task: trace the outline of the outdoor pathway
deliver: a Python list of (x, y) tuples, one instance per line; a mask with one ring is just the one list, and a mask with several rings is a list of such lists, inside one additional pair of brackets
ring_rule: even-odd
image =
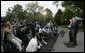
[(77, 36), (77, 40), (78, 46), (75, 48), (68, 48), (64, 45), (64, 41), (65, 42), (69, 41), (69, 37), (68, 30), (65, 28), (60, 28), (64, 30), (65, 30), (66, 33), (65, 33), (64, 37), (58, 37), (58, 40), (57, 38), (55, 45), (54, 43), (53, 49), (56, 49), (51, 51), (52, 52), (84, 52), (84, 32), (78, 32)]

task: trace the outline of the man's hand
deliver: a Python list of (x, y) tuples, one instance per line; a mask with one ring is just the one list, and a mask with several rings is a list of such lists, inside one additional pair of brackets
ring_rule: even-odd
[(72, 27), (70, 25), (67, 27)]
[(25, 27), (20, 29), (22, 30), (20, 31), (23, 31), (27, 28)]
[(70, 31), (69, 29), (68, 31)]
[(38, 46), (37, 49), (40, 49), (40, 46)]

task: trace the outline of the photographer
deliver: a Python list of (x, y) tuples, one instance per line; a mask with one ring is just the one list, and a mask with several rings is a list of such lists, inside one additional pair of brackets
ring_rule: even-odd
[(42, 38), (38, 35), (40, 34), (36, 33), (35, 37), (31, 39), (26, 49), (26, 52), (39, 52), (40, 48), (40, 43), (42, 40)]
[(7, 36), (7, 40), (11, 42), (16, 45), (16, 46), (19, 50), (21, 53), (22, 49), (21, 44), (22, 44), (22, 40), (14, 36), (13, 31), (13, 27), (8, 20), (6, 24), (7, 26), (5, 29), (6, 34)]

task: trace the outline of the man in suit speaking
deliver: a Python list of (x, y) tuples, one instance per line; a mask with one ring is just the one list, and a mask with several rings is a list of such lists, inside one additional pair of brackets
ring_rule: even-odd
[(73, 16), (71, 25), (67, 26), (71, 28), (70, 29), (72, 39), (72, 43), (71, 44), (70, 42), (71, 46), (75, 47), (73, 46), (77, 46), (77, 40), (76, 39), (78, 31), (78, 23), (76, 19), (76, 17), (75, 19)]

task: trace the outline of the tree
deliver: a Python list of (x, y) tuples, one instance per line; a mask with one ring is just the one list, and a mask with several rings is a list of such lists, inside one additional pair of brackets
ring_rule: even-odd
[(8, 8), (7, 15), (6, 16), (11, 22), (14, 21), (16, 15), (18, 18), (18, 20), (23, 20), (29, 17), (26, 15), (29, 15), (26, 10), (24, 10), (22, 9), (22, 5), (17, 4), (12, 7)]
[(63, 7), (67, 7), (70, 6), (68, 7), (78, 8), (82, 9), (84, 12), (84, 1), (63, 1), (62, 5)]
[(43, 11), (46, 11), (47, 14), (45, 16), (46, 21), (52, 20), (53, 19), (52, 15), (53, 15), (52, 11), (48, 8), (47, 8)]
[[(35, 22), (35, 21), (38, 21), (43, 23), (43, 20), (44, 18), (43, 18), (44, 16), (40, 13), (42, 11), (43, 8), (36, 3), (32, 3), (32, 5), (30, 5), (29, 9), (26, 9), (24, 10), (22, 9), (22, 6), (18, 4), (17, 4), (12, 7), (11, 6), (12, 10), (10, 10), (10, 8), (8, 9), (8, 11), (7, 11), (7, 16), (8, 18), (12, 22), (14, 19), (16, 15), (18, 17), (18, 20), (24, 20), (27, 19), (28, 21), (30, 21), (30, 22)], [(28, 12), (29, 10), (30, 12)], [(35, 7), (35, 6), (37, 6)], [(36, 5), (35, 4), (36, 4)], [(34, 6), (34, 7), (33, 7)], [(27, 8), (28, 8), (28, 7)], [(29, 9), (30, 9), (30, 10)], [(33, 12), (33, 13), (32, 12)], [(10, 16), (10, 17), (9, 17)]]
[(41, 12), (43, 8), (43, 7), (38, 5), (38, 2), (32, 2), (30, 3), (29, 3), (25, 6), (27, 7), (26, 10), (33, 16), (29, 16), (35, 21), (36, 21), (37, 15), (36, 16), (37, 12)]
[(33, 2), (29, 3), (26, 5), (27, 9), (27, 11), (33, 14), (36, 14), (36, 12), (42, 12), (40, 11), (44, 8), (43, 7), (38, 5), (38, 2)]
[(37, 16), (36, 21), (42, 24), (44, 24), (44, 16), (39, 12), (37, 12), (37, 14), (36, 18)]
[(68, 1), (63, 1), (62, 4), (62, 6), (66, 8), (70, 8), (74, 13), (75, 16), (78, 16), (84, 18), (84, 12), (83, 14), (84, 10), (84, 1), (70, 1), (66, 2)]
[(54, 17), (54, 22), (55, 20), (56, 24), (61, 24), (61, 21), (63, 12), (59, 9)]
[[(21, 15), (23, 10), (21, 5), (17, 4), (12, 7), (9, 8), (8, 9), (6, 17), (12, 22), (14, 20), (15, 16), (14, 12), (16, 12), (16, 13), (19, 18), (19, 19), (23, 17), (19, 15)], [(12, 11), (11, 9), (12, 8)]]
[(68, 8), (66, 9), (65, 10), (62, 15), (61, 23), (64, 24), (69, 24), (69, 18), (70, 20), (73, 16), (74, 18), (74, 14), (73, 11), (72, 11)]
[(8, 7), (6, 14), (6, 19), (11, 19), (10, 15), (11, 11), (10, 7), (9, 9)]
[(8, 17), (11, 11), (11, 9), (10, 8), (6, 9), (8, 10), (6, 13), (6, 14)]
[[(65, 7), (65, 9), (68, 8), (72, 10), (75, 16), (80, 16), (78, 17), (84, 18), (84, 1), (62, 1), (62, 4), (61, 2), (62, 7)], [(58, 6), (58, 2), (60, 1), (57, 1), (53, 2), (56, 6)]]
[(45, 11), (47, 12), (47, 16), (50, 18), (52, 18), (53, 13), (52, 12), (49, 8), (46, 8)]
[(23, 20), (24, 19), (24, 15), (23, 12), (24, 12), (21, 5), (17, 4), (13, 6), (15, 7), (12, 8), (12, 10), (13, 8), (12, 13), (15, 19), (15, 16), (14, 12), (16, 12), (16, 14), (19, 20)]

